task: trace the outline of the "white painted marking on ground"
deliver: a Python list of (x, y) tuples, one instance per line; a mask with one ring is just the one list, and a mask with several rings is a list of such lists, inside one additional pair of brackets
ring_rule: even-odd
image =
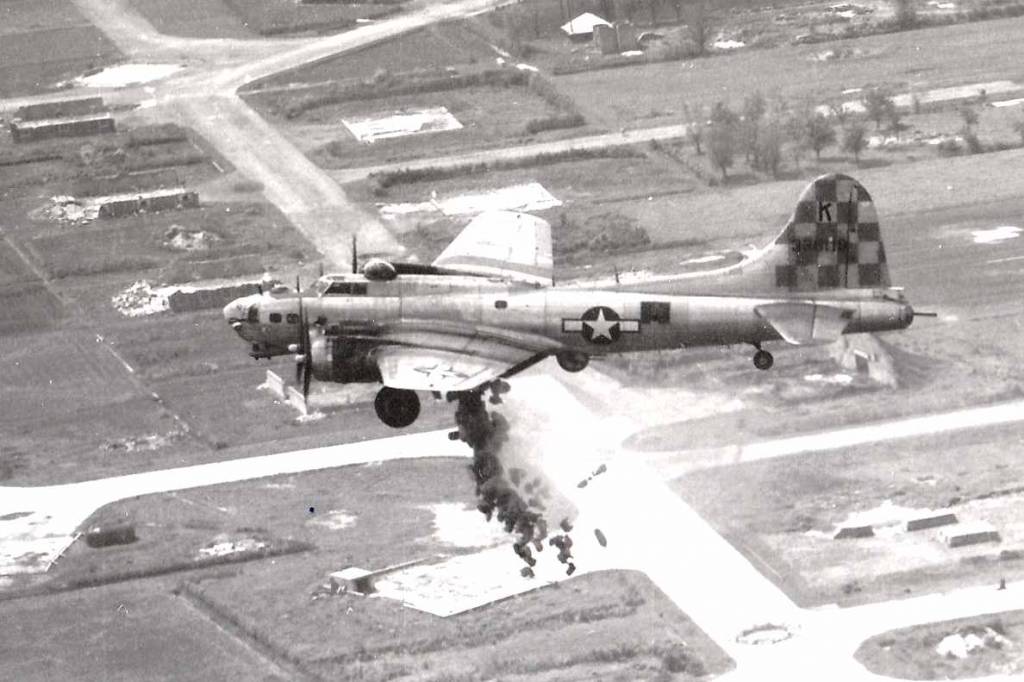
[(1024, 260), (1024, 255), (1020, 256), (1016, 256), (996, 259), (989, 260), (985, 262), (988, 264), (996, 264), (1021, 260)]
[(713, 254), (715, 255), (710, 255), (688, 259), (680, 262), (679, 265), (697, 264), (701, 264), (723, 260), (725, 259), (725, 255), (721, 254)]
[(316, 512), (313, 516), (307, 523), (327, 528), (331, 530), (341, 530), (350, 527), (355, 524), (358, 517), (344, 510), (333, 509), (323, 513)]
[(993, 244), (1019, 237), (1022, 231), (1021, 228), (1014, 226), (1001, 226), (986, 230), (977, 230), (971, 232), (975, 244)]
[(353, 119), (343, 119), (343, 123), (357, 140), (366, 143), (372, 143), (378, 140), (427, 133), (462, 129), (462, 124), (443, 106), (373, 116)]
[(75, 83), (87, 87), (94, 87), (113, 88), (151, 82), (165, 78), (184, 67), (177, 64), (124, 64), (103, 69), (97, 73), (73, 79)]
[(841, 385), (847, 385), (853, 382), (854, 377), (844, 373), (839, 373), (830, 375), (816, 374), (805, 375), (804, 380), (808, 382)]
[(742, 48), (746, 46), (745, 42), (734, 40), (719, 40), (712, 43), (712, 46), (721, 50), (733, 50)]
[(991, 106), (998, 108), (1014, 106), (1017, 106), (1024, 103), (1024, 98), (1017, 98), (992, 102), (991, 101)]

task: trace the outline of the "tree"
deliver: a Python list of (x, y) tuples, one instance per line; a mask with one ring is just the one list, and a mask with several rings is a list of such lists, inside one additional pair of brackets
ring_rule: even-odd
[(853, 154), (855, 158), (855, 162), (859, 164), (859, 158), (862, 151), (866, 148), (868, 143), (866, 126), (860, 120), (853, 120), (844, 129), (842, 144), (843, 150)]
[(885, 117), (889, 122), (889, 128), (896, 136), (898, 141), (900, 132), (905, 128), (901, 121), (902, 115), (892, 99), (889, 99), (886, 104), (885, 109)]
[(657, 23), (657, 12), (658, 8), (663, 2), (663, 0), (646, 0), (649, 9), (650, 15), (650, 23), (653, 28)]
[(713, 105), (710, 114), (710, 120), (712, 124), (722, 124), (732, 128), (739, 124), (739, 116), (729, 108), (725, 102), (719, 101)]
[(701, 145), (703, 140), (706, 124), (706, 119), (701, 114), (700, 107), (692, 111), (689, 105), (683, 104), (684, 121), (686, 125), (686, 136), (689, 142), (694, 146), (695, 152), (698, 156), (703, 154)]
[(886, 89), (875, 87), (865, 91), (861, 100), (868, 118), (876, 123), (876, 129), (880, 128), (881, 121), (886, 118), (890, 110), (895, 109), (894, 102), (890, 94)]
[(1014, 131), (1020, 136), (1021, 140), (1021, 144), (1024, 145), (1024, 118), (1019, 118), (1013, 122), (1012, 126)]
[(806, 111), (797, 111), (788, 113), (783, 123), (782, 130), (784, 139), (789, 142), (790, 151), (793, 158), (794, 165), (799, 168), (804, 149), (803, 138), (806, 121), (808, 117)]
[(694, 0), (687, 5), (686, 20), (690, 36), (696, 47), (698, 56), (704, 56), (707, 52), (708, 46), (714, 31), (714, 26), (707, 0)]
[(840, 126), (845, 126), (849, 119), (852, 112), (841, 103), (833, 103), (829, 105), (829, 110), (833, 118), (837, 121)]
[(897, 27), (902, 30), (913, 28), (917, 23), (917, 13), (915, 5), (915, 0), (893, 0), (894, 8), (894, 19)]
[(676, 18), (677, 23), (681, 23), (683, 20), (683, 9), (685, 5), (685, 0), (669, 0), (669, 2), (674, 11)]
[(633, 23), (634, 16), (639, 4), (639, 0), (614, 0), (615, 12), (615, 16), (625, 16), (627, 22)]
[(767, 103), (760, 91), (756, 91), (751, 95), (747, 96), (744, 101), (741, 130), (741, 142), (747, 162), (755, 167), (759, 167), (759, 146), (758, 141), (761, 125), (767, 109)]
[(756, 158), (758, 170), (770, 172), (773, 177), (777, 177), (782, 161), (783, 134), (780, 124), (773, 119), (766, 122), (758, 137)]
[(820, 113), (816, 113), (808, 118), (805, 124), (803, 141), (806, 146), (814, 151), (816, 155), (816, 159), (820, 161), (820, 154), (823, 149), (836, 144), (836, 132), (832, 125), (826, 117)]
[(964, 126), (971, 131), (975, 125), (979, 122), (979, 114), (974, 108), (966, 104), (959, 108), (959, 113), (964, 122)]
[(727, 170), (734, 164), (735, 130), (734, 126), (720, 122), (711, 124), (708, 139), (708, 151), (711, 162), (722, 174), (723, 182), (728, 180)]

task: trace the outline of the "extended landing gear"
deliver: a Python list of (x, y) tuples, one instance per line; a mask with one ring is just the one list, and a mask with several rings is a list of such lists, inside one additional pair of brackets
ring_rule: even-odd
[(555, 354), (556, 360), (560, 367), (565, 371), (574, 373), (579, 372), (586, 368), (589, 363), (589, 356), (584, 353), (572, 351), (560, 351)]
[(420, 414), (420, 401), (418, 396), (414, 391), (384, 387), (377, 394), (374, 405), (376, 413), (383, 423), (394, 428), (403, 428), (412, 424)]
[(769, 370), (773, 365), (774, 359), (771, 353), (762, 349), (759, 343), (755, 343), (754, 345), (757, 350), (753, 357), (753, 363), (756, 368), (760, 370)]

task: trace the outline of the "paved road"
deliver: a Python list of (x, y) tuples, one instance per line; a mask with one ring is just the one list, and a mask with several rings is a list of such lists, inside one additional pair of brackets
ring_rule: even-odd
[[(330, 266), (345, 267), (350, 261), (350, 235), (356, 231), (364, 252), (401, 256), (404, 250), (377, 218), (351, 203), (338, 185), (255, 113), (237, 96), (237, 88), (255, 80), (366, 46), (442, 20), (475, 14), (502, 4), (508, 0), (464, 0), (460, 2), (422, 4), (396, 17), (325, 37), (275, 40), (195, 39), (161, 35), (124, 0), (75, 0), (78, 8), (134, 62), (177, 62), (185, 68), (168, 78), (142, 86), (103, 89), (106, 100), (120, 104), (147, 104), (146, 116), (152, 119), (173, 118), (195, 128), (242, 173), (263, 185), (267, 199), (276, 205), (323, 255)], [(27, 102), (53, 100), (53, 95), (0, 102), (0, 110), (10, 110)], [(80, 90), (60, 93), (65, 97), (82, 95)]]
[(676, 139), (686, 135), (686, 125), (671, 125), (578, 137), (569, 139), (535, 143), (448, 156), (413, 160), (352, 169), (339, 169), (327, 171), (337, 182), (343, 183), (361, 180), (372, 174), (433, 167), (448, 168), (468, 167), (481, 163), (525, 158), (543, 154), (562, 153), (575, 150), (601, 149), (658, 140)]

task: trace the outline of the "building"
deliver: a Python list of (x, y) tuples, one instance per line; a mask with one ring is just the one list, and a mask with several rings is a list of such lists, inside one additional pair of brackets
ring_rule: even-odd
[(594, 14), (588, 12), (579, 15), (561, 26), (561, 30), (573, 41), (588, 41), (593, 39), (595, 26), (606, 26), (611, 27), (611, 23)]
[(949, 547), (953, 548), (988, 542), (1001, 542), (1000, 534), (993, 525), (984, 521), (977, 521), (949, 526), (940, 531), (940, 537)]
[(156, 212), (164, 210), (179, 210), (185, 208), (194, 208), (199, 206), (199, 197), (197, 192), (178, 187), (174, 188), (150, 190), (143, 192), (112, 195), (98, 199), (99, 207), (98, 216), (105, 218), (112, 218), (138, 214), (144, 212)]
[(113, 117), (108, 113), (97, 113), (84, 115), (72, 118), (52, 118), (26, 121), (21, 119), (14, 119), (9, 125), (13, 141), (17, 143), (30, 142), (47, 139), (66, 137), (77, 137), (111, 133), (115, 133), (115, 123)]
[(22, 106), (15, 111), (14, 118), (19, 118), (25, 121), (36, 121), (49, 119), (71, 118), (106, 112), (102, 97), (89, 97), (40, 103)]
[(350, 567), (340, 571), (329, 573), (329, 580), (331, 591), (335, 593), (352, 593), (364, 595), (373, 593), (375, 589), (373, 583), (374, 573), (357, 567)]

